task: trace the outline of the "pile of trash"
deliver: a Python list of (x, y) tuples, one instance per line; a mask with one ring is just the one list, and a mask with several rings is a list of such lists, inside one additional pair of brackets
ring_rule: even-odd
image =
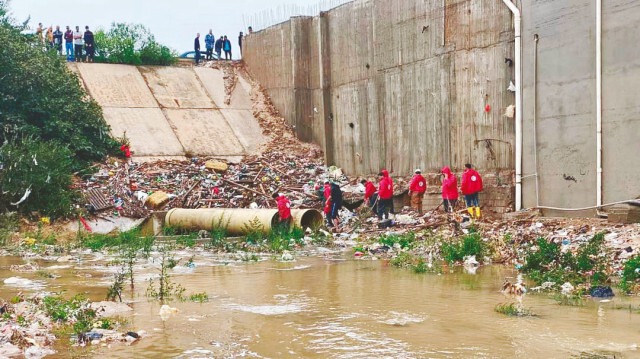
[[(345, 185), (345, 193), (360, 191), (352, 196), (361, 198), (365, 189), (349, 181), (339, 168), (325, 166), (323, 153), (317, 145), (303, 143), (297, 139), (292, 129), (279, 114), (261, 87), (248, 76), (242, 75), (250, 81), (254, 115), (262, 127), (264, 135), (269, 139), (255, 154), (250, 155), (235, 163), (215, 158), (194, 157), (183, 160), (160, 160), (153, 162), (136, 162), (135, 158), (126, 160), (113, 158), (98, 166), (95, 172), (76, 179), (75, 186), (83, 192), (87, 201), (86, 208), (92, 215), (106, 215), (139, 218), (147, 217), (151, 211), (175, 208), (273, 208), (276, 204), (271, 195), (277, 192), (285, 194), (294, 207), (323, 208), (321, 187), (328, 178)], [(239, 71), (244, 71), (243, 66), (237, 65), (221, 67), (225, 72), (225, 90), (230, 97)], [(221, 66), (213, 61), (211, 66)]]

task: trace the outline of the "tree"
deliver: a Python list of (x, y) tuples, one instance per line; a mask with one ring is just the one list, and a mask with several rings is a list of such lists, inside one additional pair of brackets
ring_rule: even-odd
[(139, 24), (113, 23), (108, 31), (98, 30), (95, 35), (96, 46), (97, 52), (96, 61), (101, 62), (126, 64), (141, 65), (173, 65), (176, 61), (176, 55), (171, 49), (156, 42), (154, 37), (147, 28)]
[(72, 184), (71, 174), (72, 162), (72, 154), (66, 147), (55, 142), (47, 142), (37, 141), (31, 138), (24, 138), (5, 145), (0, 150), (0, 155), (4, 168), (0, 173), (0, 209), (18, 210), (24, 213), (38, 212), (42, 215), (53, 216), (63, 216), (71, 212), (73, 202), (76, 196), (75, 192), (70, 188)]

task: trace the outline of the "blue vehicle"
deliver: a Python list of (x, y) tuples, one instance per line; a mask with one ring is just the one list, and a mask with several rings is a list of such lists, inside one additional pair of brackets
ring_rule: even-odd
[[(182, 58), (195, 59), (195, 51), (189, 51), (180, 55), (179, 58)], [(206, 60), (206, 51), (202, 51), (201, 50), (200, 55), (201, 60)], [(213, 59), (218, 59), (218, 57), (216, 53), (214, 52), (212, 55)]]

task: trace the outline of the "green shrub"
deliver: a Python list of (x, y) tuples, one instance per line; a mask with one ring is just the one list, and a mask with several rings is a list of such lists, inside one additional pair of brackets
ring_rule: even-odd
[(191, 233), (193, 234), (186, 235), (182, 235), (176, 238), (175, 241), (178, 246), (187, 247), (191, 248), (191, 247), (195, 246), (195, 238), (196, 240), (198, 234), (196, 233)]
[[(66, 147), (53, 142), (42, 142), (29, 138), (3, 145), (0, 149), (0, 156), (5, 167), (0, 173), (0, 206), (5, 206), (9, 209), (16, 209), (24, 213), (39, 212), (43, 215), (52, 216), (64, 216), (72, 213), (72, 205), (78, 194), (69, 188), (72, 184), (71, 173), (73, 166), (71, 158), (72, 154)], [(27, 193), (24, 201), (16, 205), (11, 203), (18, 203)]]
[(619, 286), (624, 292), (629, 293), (640, 278), (640, 257), (633, 257), (626, 262), (624, 268)]
[(604, 234), (597, 234), (587, 242), (579, 246), (575, 256), (568, 252), (562, 253), (559, 245), (542, 238), (537, 238), (535, 250), (530, 249), (525, 255), (525, 263), (520, 270), (539, 285), (545, 282), (553, 282), (559, 285), (568, 282), (575, 285), (588, 283), (592, 285), (603, 285), (609, 282), (609, 277), (606, 271), (606, 249), (604, 245)]
[(108, 31), (100, 30), (96, 31), (95, 35), (96, 49), (96, 61), (101, 62), (140, 65), (172, 65), (176, 63), (176, 54), (171, 49), (156, 42), (153, 36), (147, 28), (140, 24), (113, 23)]
[(412, 254), (407, 252), (404, 252), (400, 253), (389, 261), (389, 264), (396, 267), (405, 267), (411, 265), (411, 264), (414, 260), (415, 256)]
[(226, 236), (227, 238), (227, 230), (230, 219), (230, 217), (225, 224), (223, 222), (224, 218), (222, 215), (218, 220), (211, 224), (213, 229), (209, 232), (210, 240), (210, 246), (215, 248), (224, 247), (225, 241)]
[(544, 238), (538, 238), (536, 242), (537, 250), (535, 251), (530, 250), (526, 255), (525, 263), (522, 268), (522, 272), (527, 273), (533, 271), (539, 271), (553, 262), (559, 260), (561, 255), (560, 246), (554, 243), (548, 241)]
[(8, 240), (10, 239), (13, 234), (19, 230), (19, 226), (18, 217), (15, 212), (8, 212), (6, 213), (0, 213), (0, 246), (6, 245)]
[(412, 248), (416, 240), (415, 233), (413, 232), (407, 232), (409, 233), (397, 235), (396, 234), (388, 235), (384, 235), (380, 237), (378, 242), (392, 248), (397, 244), (404, 249), (408, 249)]
[(480, 260), (487, 254), (488, 250), (479, 233), (475, 232), (471, 232), (461, 239), (457, 239), (451, 242), (446, 242), (442, 244), (441, 253), (444, 259), (451, 263), (464, 260), (465, 256), (476, 256), (476, 258)]
[(427, 264), (422, 257), (419, 257), (416, 263), (411, 266), (411, 268), (413, 272), (418, 274), (427, 272), (429, 268), (428, 268)]

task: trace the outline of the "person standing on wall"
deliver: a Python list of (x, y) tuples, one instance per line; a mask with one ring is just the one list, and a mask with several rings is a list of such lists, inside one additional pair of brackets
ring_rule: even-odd
[(194, 41), (195, 60), (196, 65), (199, 64), (200, 60), (200, 42), (199, 37), (200, 39), (200, 35), (198, 32), (197, 35)]
[(392, 209), (393, 203), (393, 181), (389, 175), (389, 171), (384, 170), (379, 173), (379, 179), (378, 208), (378, 216), (379, 220), (385, 219), (389, 219), (389, 213)]
[(215, 37), (212, 33), (212, 29), (210, 29), (208, 34), (205, 37), (206, 57), (207, 60), (211, 60), (213, 55), (213, 49), (215, 41)]
[(242, 58), (243, 44), (243, 32), (240, 32), (239, 34), (238, 41), (240, 52)]
[(330, 201), (331, 199), (331, 213), (330, 211), (333, 226), (335, 231), (338, 232), (340, 231), (339, 226), (340, 226), (339, 211), (342, 207), (343, 201), (343, 194), (338, 184), (336, 183), (332, 183), (331, 186)]
[(94, 36), (93, 32), (90, 31), (89, 26), (85, 26), (84, 40), (85, 46), (85, 50), (87, 58), (87, 62), (92, 62), (94, 61), (95, 49), (95, 43)]
[(225, 60), (231, 60), (232, 58), (232, 49), (230, 39), (229, 41), (226, 35), (224, 36), (223, 45), (223, 49), (225, 53)]
[(449, 166), (444, 166), (441, 172), (444, 176), (442, 183), (442, 196), (445, 208), (445, 212), (452, 213), (457, 203), (458, 195), (457, 180), (455, 175), (451, 171)]
[(215, 43), (215, 51), (217, 55), (217, 59), (220, 60), (221, 60), (221, 56), (223, 44), (223, 37), (221, 36)]
[(83, 46), (84, 44), (83, 35), (79, 28), (79, 26), (76, 26), (76, 30), (73, 34), (74, 42), (74, 57), (76, 62), (78, 61), (82, 61), (83, 55)]
[(49, 49), (54, 47), (54, 46), (53, 27), (51, 26), (47, 29), (46, 36), (46, 40), (47, 48)]
[(39, 23), (38, 27), (36, 30), (36, 35), (42, 46), (44, 43), (44, 29), (42, 23)]
[(409, 193), (411, 200), (411, 205), (412, 209), (417, 210), (418, 214), (423, 214), (423, 207), (422, 205), (424, 196), (426, 189), (426, 181), (425, 177), (421, 175), (421, 170), (417, 168), (414, 172), (415, 174), (410, 183)]
[(54, 45), (59, 55), (62, 55), (62, 42), (63, 34), (61, 30), (60, 31), (60, 26), (56, 26), (56, 30), (53, 33)]
[(66, 51), (67, 61), (72, 61), (74, 58), (73, 40), (74, 41), (73, 31), (71, 31), (70, 27), (66, 25), (66, 32), (64, 33), (65, 47)]
[(461, 190), (464, 196), (468, 211), (473, 219), (474, 215), (477, 219), (481, 218), (481, 210), (479, 204), (479, 192), (483, 190), (483, 186), (482, 179), (478, 172), (474, 170), (472, 164), (465, 164), (466, 168), (462, 176), (461, 183)]
[(291, 220), (292, 220), (291, 215), (291, 208), (289, 200), (283, 195), (279, 195), (278, 193), (275, 193), (271, 196), (276, 200), (277, 204), (279, 217), (279, 226), (281, 231), (287, 231), (289, 228)]

